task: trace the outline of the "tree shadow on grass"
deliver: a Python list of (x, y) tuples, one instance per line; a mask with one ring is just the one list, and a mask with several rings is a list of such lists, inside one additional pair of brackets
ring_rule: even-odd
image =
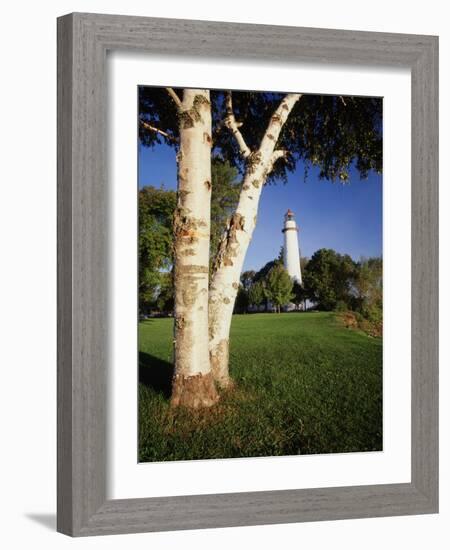
[(144, 352), (139, 352), (139, 382), (153, 389), (155, 392), (163, 394), (166, 399), (170, 398), (171, 394), (172, 379), (174, 371), (173, 364)]

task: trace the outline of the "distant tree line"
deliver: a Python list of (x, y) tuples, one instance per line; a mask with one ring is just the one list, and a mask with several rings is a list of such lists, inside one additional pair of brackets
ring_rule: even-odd
[(259, 272), (251, 271), (246, 271), (241, 274), (241, 284), (238, 291), (234, 312), (237, 313), (246, 313), (251, 307), (258, 308), (264, 304), (266, 311), (270, 305), (272, 311), (280, 312), (282, 307), (291, 302), (295, 299), (294, 288), (295, 284), (283, 266), (282, 262), (279, 258), (267, 264)]
[[(369, 323), (371, 327), (376, 327), (373, 332), (379, 332), (382, 322), (382, 258), (365, 258), (355, 261), (348, 255), (324, 248), (317, 251), (309, 258), (301, 258), (303, 285), (298, 284), (291, 279), (283, 265), (283, 250), (281, 249), (278, 257), (264, 265), (259, 271), (247, 270), (242, 273), (234, 309), (235, 313), (241, 314), (250, 311), (280, 311), (287, 303), (293, 303), (297, 308), (327, 311), (354, 312), (354, 317), (350, 318), (350, 324)], [(165, 189), (146, 186), (139, 191), (139, 306), (141, 314), (158, 313), (171, 314), (174, 307), (173, 268), (173, 237), (172, 224), (176, 203), (176, 192)], [(238, 197), (237, 170), (227, 163), (217, 158), (213, 164), (212, 176), (213, 182), (211, 250), (211, 269), (220, 243), (221, 232)]]
[(311, 258), (301, 258), (303, 285), (292, 281), (283, 268), (282, 253), (275, 259), (269, 262), (259, 271), (246, 271), (242, 273), (236, 313), (242, 313), (252, 306), (256, 308), (269, 303), (279, 306), (291, 302), (298, 306), (309, 303), (311, 309), (326, 311), (354, 311), (372, 322), (382, 322), (382, 259), (378, 257), (370, 258), (362, 258), (356, 262), (348, 255), (342, 255), (331, 249), (320, 249), (313, 254)]

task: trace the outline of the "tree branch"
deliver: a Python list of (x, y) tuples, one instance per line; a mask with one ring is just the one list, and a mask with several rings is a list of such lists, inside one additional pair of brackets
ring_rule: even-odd
[(182, 102), (176, 93), (173, 89), (174, 88), (167, 87), (166, 89), (169, 94), (174, 101), (176, 105), (178, 110), (182, 110), (183, 108)]
[(270, 174), (276, 161), (281, 158), (285, 158), (288, 156), (289, 152), (286, 150), (275, 150), (272, 154), (268, 168), (268, 174)]
[(159, 134), (176, 143), (178, 143), (179, 140), (175, 137), (171, 135), (164, 131), (157, 128), (142, 120), (140, 120), (140, 123), (142, 127), (148, 130)]
[(225, 102), (226, 108), (226, 117), (224, 122), (227, 127), (233, 134), (238, 144), (240, 151), (241, 155), (245, 158), (250, 157), (251, 151), (247, 145), (239, 129), (242, 125), (242, 123), (238, 123), (235, 118), (232, 105), (232, 95), (231, 91), (227, 91)]
[(272, 164), (276, 162), (279, 158), (285, 157), (288, 155), (288, 151), (286, 150), (275, 150), (272, 155), (271, 161), (272, 159)]
[(260, 151), (274, 148), (277, 142), (282, 129), (288, 117), (295, 105), (303, 95), (301, 94), (290, 93), (285, 95), (277, 108), (272, 115), (265, 133), (262, 139), (259, 149)]

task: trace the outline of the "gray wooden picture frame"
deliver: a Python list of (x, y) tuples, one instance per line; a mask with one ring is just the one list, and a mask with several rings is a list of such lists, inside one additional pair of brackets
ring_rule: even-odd
[[(57, 530), (75, 536), (251, 525), (431, 513), (438, 512), (438, 37), (427, 36), (303, 28), (75, 13), (58, 18), (58, 426)], [(412, 76), (412, 383), (412, 478), (410, 483), (118, 500), (106, 500), (106, 448), (107, 316), (108, 187), (106, 169), (106, 54), (108, 50), (131, 50), (152, 54), (189, 55), (271, 60), (282, 62), (309, 62), (410, 68)]]

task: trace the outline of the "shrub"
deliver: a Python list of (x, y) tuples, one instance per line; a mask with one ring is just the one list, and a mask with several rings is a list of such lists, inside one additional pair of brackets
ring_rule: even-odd
[(344, 312), (348, 310), (348, 307), (346, 303), (342, 300), (341, 300), (337, 302), (335, 307), (335, 311), (340, 312)]

